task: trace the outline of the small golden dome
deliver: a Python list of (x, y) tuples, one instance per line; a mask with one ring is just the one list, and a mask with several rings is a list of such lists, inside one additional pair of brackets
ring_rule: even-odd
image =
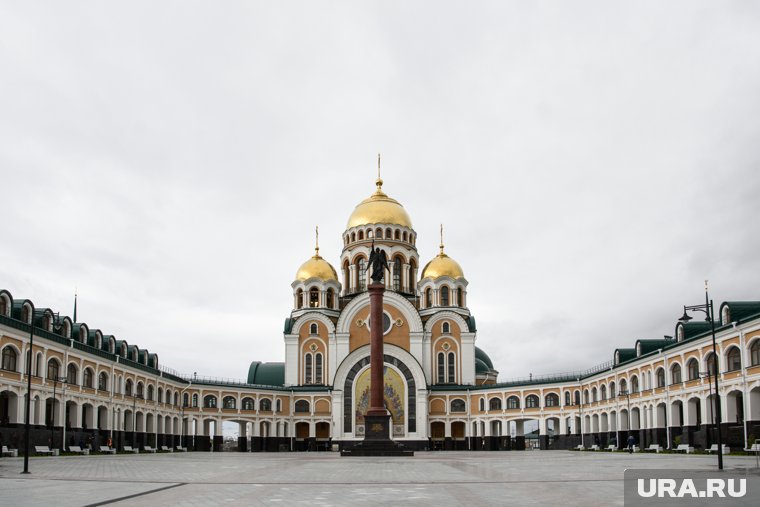
[(460, 265), (454, 260), (444, 253), (442, 252), (424, 266), (422, 273), (421, 278), (436, 278), (444, 276), (450, 277), (454, 279), (459, 278), (464, 278), (464, 274)]
[(454, 260), (445, 254), (443, 240), (443, 225), (441, 225), (441, 235), (440, 252), (436, 257), (426, 264), (422, 271), (421, 279), (428, 278), (436, 278), (446, 276), (455, 279), (460, 278), (464, 278), (464, 274), (460, 265)]
[(303, 281), (313, 278), (317, 278), (326, 281), (338, 280), (337, 274), (333, 266), (319, 255), (319, 248), (317, 248), (314, 256), (301, 265), (296, 274), (296, 280)]
[(389, 224), (400, 225), (412, 229), (412, 222), (407, 212), (399, 202), (391, 198), (382, 191), (383, 180), (379, 178), (376, 180), (377, 190), (368, 198), (358, 204), (348, 220), (347, 229), (362, 225), (371, 224)]

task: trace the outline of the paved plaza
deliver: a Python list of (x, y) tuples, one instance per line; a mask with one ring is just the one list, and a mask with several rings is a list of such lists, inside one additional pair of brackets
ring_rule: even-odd
[[(123, 506), (136, 505), (318, 505), (353, 506), (370, 499), (380, 505), (564, 505), (623, 505), (623, 473), (626, 468), (715, 469), (715, 456), (553, 451), (527, 451), (523, 452), (419, 452), (412, 458), (342, 458), (336, 453), (181, 453), (150, 455), (35, 457), (30, 460), (31, 475), (22, 476), (23, 458), (0, 459), (0, 483), (4, 505), (53, 506), (59, 507), (110, 504)], [(726, 456), (726, 468), (755, 468), (756, 458)]]

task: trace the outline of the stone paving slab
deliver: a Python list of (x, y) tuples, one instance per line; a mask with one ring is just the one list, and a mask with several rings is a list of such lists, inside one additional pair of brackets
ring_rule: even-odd
[[(479, 505), (623, 505), (623, 471), (628, 468), (646, 468), (711, 470), (717, 467), (716, 456), (555, 451), (526, 451), (522, 452), (418, 452), (411, 458), (340, 457), (337, 453), (184, 453), (143, 455), (39, 457), (30, 460), (31, 476), (21, 476), (23, 458), (0, 459), (0, 484), (4, 505), (40, 505), (60, 507), (110, 502), (114, 505), (296, 505), (353, 506), (370, 498), (378, 505), (434, 505), (438, 506)], [(756, 458), (727, 456), (725, 462), (726, 468), (755, 468)]]

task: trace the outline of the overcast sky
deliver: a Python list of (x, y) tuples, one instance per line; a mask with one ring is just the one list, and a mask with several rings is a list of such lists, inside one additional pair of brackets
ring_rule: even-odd
[(614, 348), (672, 333), (683, 304), (701, 303), (705, 278), (716, 301), (760, 299), (760, 3), (751, 1), (691, 2), (287, 2), (3, 2), (0, 6), (0, 286), (43, 307), (71, 315), (75, 285), (79, 292), (79, 320), (158, 354), (163, 364), (185, 373), (244, 378), (251, 360), (283, 361), (283, 322), (293, 308), (291, 283), (300, 264), (313, 254), (314, 226), (320, 225), (321, 254), (337, 267), (342, 233), (353, 207), (374, 190), (376, 154), (382, 151), (384, 190), (403, 204), (412, 218), (423, 264), (437, 253), (439, 223), (444, 223), (447, 252), (461, 264), (469, 283), (469, 305), (478, 322), (477, 342), (493, 359), (501, 379), (588, 368), (612, 358)]

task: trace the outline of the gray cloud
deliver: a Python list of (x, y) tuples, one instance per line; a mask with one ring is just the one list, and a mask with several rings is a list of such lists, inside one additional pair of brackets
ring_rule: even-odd
[(587, 368), (611, 358), (615, 347), (632, 346), (635, 339), (671, 334), (681, 304), (700, 302), (702, 280), (709, 277), (715, 299), (757, 299), (760, 257), (754, 217), (760, 216), (757, 139), (760, 133), (760, 8), (750, 2), (592, 2), (484, 3), (469, 7), (454, 2), (298, 3), (286, 7), (245, 2), (216, 5), (186, 2), (5, 3), (0, 9), (0, 194), (5, 212), (0, 263), (0, 285), (41, 305), (71, 313), (73, 286), (80, 288), (80, 317), (91, 325), (159, 353), (163, 363), (182, 371), (243, 378), (250, 360), (283, 360), (282, 323), (292, 305), (290, 284), (298, 266), (312, 254), (314, 224), (320, 224), (322, 255), (337, 265), (344, 223), (354, 206), (373, 190), (375, 152), (383, 151), (385, 190), (405, 205), (419, 234), (420, 257), (425, 261), (437, 253), (438, 223), (445, 223), (447, 252), (461, 263), (470, 282), (469, 303), (479, 323), (478, 344), (491, 354), (503, 378)]

